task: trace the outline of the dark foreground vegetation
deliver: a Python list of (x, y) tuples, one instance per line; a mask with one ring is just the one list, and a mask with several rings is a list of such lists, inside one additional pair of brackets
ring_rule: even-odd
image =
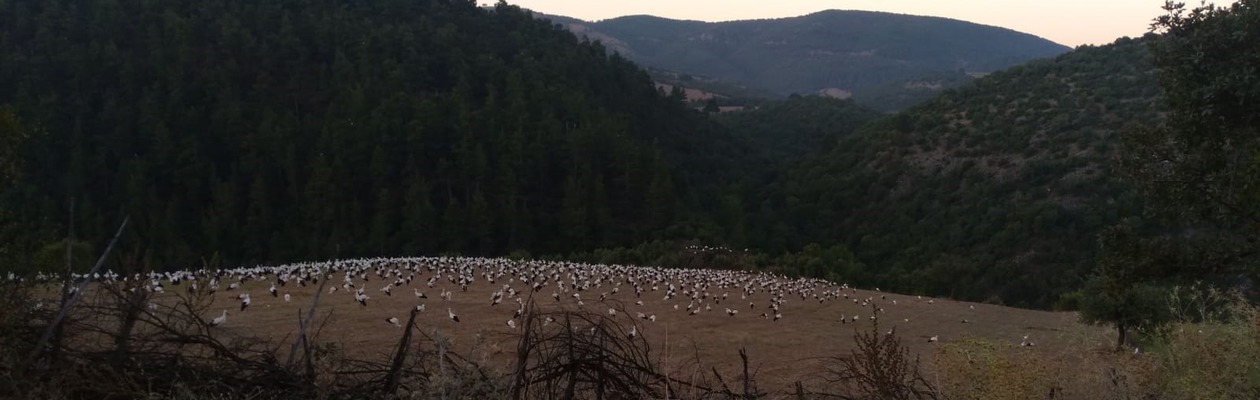
[[(697, 357), (682, 366), (665, 366), (650, 339), (635, 333), (629, 312), (541, 311), (532, 301), (526, 302), (519, 329), (509, 334), (516, 351), (495, 356), (479, 345), (455, 347), (440, 329), (419, 327), (415, 312), (399, 321), (395, 345), (387, 357), (365, 359), (336, 342), (320, 338), (332, 310), (316, 296), (293, 317), (299, 333), (294, 337), (268, 338), (250, 336), (240, 326), (221, 325), (203, 316), (214, 315), (206, 278), (183, 281), (159, 301), (147, 279), (91, 284), (76, 303), (70, 295), (59, 297), (56, 282), (4, 281), (0, 304), (0, 398), (359, 399), (433, 398), (590, 399), (668, 398), (677, 399), (1237, 399), (1260, 396), (1260, 370), (1253, 362), (1260, 354), (1260, 314), (1234, 294), (1179, 289), (1166, 297), (1175, 307), (1175, 321), (1145, 337), (1140, 352), (1109, 352), (1083, 339), (1077, 346), (1055, 349), (971, 338), (939, 344), (925, 359), (910, 352), (896, 329), (886, 330), (877, 322), (834, 332), (830, 340), (855, 340), (855, 349), (847, 354), (821, 354), (801, 362), (816, 364), (817, 372), (789, 385), (771, 385), (757, 380), (757, 356), (734, 348), (730, 358), (740, 357), (742, 369), (720, 371)], [(178, 289), (197, 283), (202, 291)], [(1197, 313), (1203, 309), (1215, 310), (1204, 318)]]
[[(345, 357), (337, 343), (320, 340), (320, 296), (315, 296), (309, 309), (299, 312), (294, 323), (300, 326), (297, 337), (276, 341), (246, 335), (201, 316), (210, 314), (213, 291), (207, 291), (208, 279), (183, 281), (183, 285), (201, 284), (202, 290), (181, 291), (173, 302), (157, 302), (145, 279), (91, 285), (82, 297), (67, 295), (46, 297), (52, 284), (6, 281), (0, 311), (0, 374), (6, 383), (0, 387), (0, 398), (268, 398), (513, 398), (517, 399), (634, 398), (762, 398), (768, 393), (758, 387), (746, 353), (739, 351), (745, 369), (739, 375), (725, 375), (695, 359), (695, 374), (664, 370), (646, 340), (632, 331), (633, 319), (624, 311), (617, 317), (595, 312), (570, 311), (538, 312), (534, 302), (526, 303), (513, 359), (505, 366), (481, 355), (476, 348), (460, 355), (436, 329), (421, 330), (415, 323), (416, 310), (402, 324), (397, 345), (388, 360), (367, 360)], [(917, 359), (912, 363), (894, 335), (878, 335), (873, 332), (858, 334), (865, 358), (841, 357), (836, 369), (825, 374), (834, 382), (872, 393), (909, 395), (913, 398), (938, 398), (935, 389), (920, 375)], [(796, 394), (803, 397), (824, 395), (797, 383)], [(883, 360), (889, 354), (904, 357)]]

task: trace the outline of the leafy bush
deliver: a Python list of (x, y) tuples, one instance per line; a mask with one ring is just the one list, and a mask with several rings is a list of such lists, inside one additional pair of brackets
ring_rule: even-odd
[(1260, 398), (1260, 343), (1260, 313), (1239, 294), (1203, 288), (1197, 285), (1189, 288), (1179, 288), (1172, 293), (1173, 313), (1180, 322), (1174, 323), (1161, 340), (1153, 344), (1151, 351), (1159, 362), (1159, 387), (1169, 398), (1226, 399)]

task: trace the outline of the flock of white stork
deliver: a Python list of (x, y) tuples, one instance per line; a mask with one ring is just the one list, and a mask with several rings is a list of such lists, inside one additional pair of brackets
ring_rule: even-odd
[[(415, 312), (425, 312), (431, 290), (439, 300), (448, 302), (455, 296), (477, 296), (468, 290), (477, 281), (487, 282), (493, 291), (484, 294), (487, 307), (497, 307), (503, 302), (516, 303), (517, 311), (504, 323), (510, 329), (516, 329), (525, 309), (526, 298), (598, 309), (605, 307), (610, 315), (628, 311), (617, 303), (604, 302), (612, 295), (633, 293), (635, 306), (654, 298), (670, 303), (679, 315), (693, 316), (720, 308), (729, 317), (737, 317), (744, 308), (772, 323), (784, 318), (781, 308), (786, 301), (848, 301), (870, 310), (865, 319), (874, 320), (884, 313), (884, 307), (897, 304), (882, 294), (860, 298), (852, 287), (819, 279), (797, 278), (761, 272), (702, 269), (689, 269), (465, 257), (415, 257), (411, 258), (365, 258), (213, 270), (181, 270), (124, 276), (111, 272), (74, 276), (75, 281), (90, 279), (101, 284), (128, 284), (129, 290), (145, 290), (161, 293), (180, 287), (190, 292), (203, 291), (213, 295), (226, 295), (240, 302), (237, 312), (246, 313), (252, 301), (246, 284), (267, 285), (267, 295), (289, 302), (291, 298), (286, 289), (291, 285), (304, 287), (323, 284), (325, 302), (351, 298), (362, 307), (371, 307), (373, 296), (415, 296)], [(204, 323), (212, 327), (228, 324), (229, 312), (225, 309)], [(655, 322), (659, 316), (641, 311), (634, 314), (645, 323)], [(863, 319), (862, 315), (841, 315), (839, 324), (855, 323)], [(460, 322), (459, 314), (446, 303), (447, 316), (452, 323)], [(54, 275), (40, 274), (34, 279), (53, 282), (61, 278)], [(398, 316), (390, 316), (383, 319), (389, 325), (402, 326)], [(1022, 346), (1034, 345), (1025, 335)], [(769, 299), (759, 306), (753, 299)], [(939, 338), (933, 334), (927, 342), (937, 342)], [(632, 326), (630, 335), (638, 334), (637, 326)], [(23, 279), (10, 274), (9, 280)]]

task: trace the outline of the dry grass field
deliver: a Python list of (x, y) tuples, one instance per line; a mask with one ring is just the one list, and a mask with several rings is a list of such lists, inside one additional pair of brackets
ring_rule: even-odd
[[(624, 277), (610, 279), (583, 291), (571, 291), (554, 298), (554, 284), (535, 291), (509, 274), (491, 283), (478, 274), (466, 290), (449, 280), (449, 274), (427, 286), (434, 271), (419, 271), (410, 283), (394, 287), (394, 278), (384, 279), (369, 272), (365, 281), (356, 275), (352, 282), (370, 297), (363, 306), (355, 300), (354, 291), (342, 289), (342, 273), (333, 274), (318, 303), (315, 324), (323, 326), (317, 340), (336, 343), (347, 358), (386, 360), (404, 331), (386, 321), (393, 316), (405, 323), (410, 310), (423, 303), (427, 307), (415, 320), (422, 333), (449, 338), (452, 351), (508, 367), (520, 332), (507, 324), (521, 305), (506, 293), (500, 305), (491, 305), (493, 293), (509, 285), (525, 303), (531, 295), (541, 311), (582, 310), (604, 313), (615, 309), (626, 325), (632, 321), (641, 339), (649, 342), (652, 357), (667, 371), (680, 377), (711, 375), (713, 367), (729, 379), (742, 373), (738, 350), (745, 347), (758, 387), (771, 392), (786, 391), (796, 381), (818, 384), (825, 366), (836, 364), (827, 358), (846, 355), (854, 348), (854, 330), (868, 331), (876, 314), (880, 331), (894, 330), (911, 350), (928, 364), (938, 348), (974, 338), (1017, 346), (1026, 334), (1035, 347), (1015, 347), (1018, 351), (1080, 354), (1106, 346), (1111, 339), (1109, 330), (1078, 324), (1075, 313), (1047, 312), (830, 286), (818, 286), (808, 295), (786, 294), (779, 311), (783, 318), (774, 322), (770, 293), (764, 290), (745, 296), (739, 287), (710, 286), (706, 300), (693, 300), (680, 293), (672, 299), (664, 299), (669, 282), (658, 283), (654, 292), (648, 284), (639, 298)], [(275, 297), (268, 292), (276, 276), (266, 276), (259, 280), (244, 279), (238, 289), (228, 290), (226, 277), (203, 318), (209, 320), (227, 311), (227, 320), (214, 331), (223, 336), (261, 336), (287, 344), (298, 332), (298, 313), (309, 309), (318, 284), (278, 286)], [(189, 284), (167, 285), (153, 300), (164, 303), (177, 301)], [(249, 293), (251, 305), (242, 312), (238, 295)], [(830, 291), (843, 294), (821, 301), (813, 296)], [(636, 318), (638, 313), (657, 316), (655, 322)], [(448, 309), (459, 315), (459, 323), (448, 318)], [(701, 311), (693, 315), (686, 309), (689, 304)], [(438, 296), (442, 291), (450, 291), (449, 301)], [(416, 289), (428, 295), (426, 299), (416, 298)], [(393, 285), (391, 296), (379, 290)], [(571, 294), (580, 293), (582, 305)], [(739, 310), (733, 317), (726, 309)], [(869, 298), (871, 305), (860, 305)]]

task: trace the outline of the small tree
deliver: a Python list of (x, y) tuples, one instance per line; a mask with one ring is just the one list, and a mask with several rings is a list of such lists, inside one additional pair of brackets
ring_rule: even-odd
[(7, 105), (0, 107), (0, 193), (10, 188), (11, 184), (21, 177), (22, 157), (21, 148), (28, 139), (32, 136), (29, 130), (24, 128), (21, 120), (13, 108)]
[(707, 100), (707, 101), (703, 109), (704, 113), (717, 113), (721, 111), (716, 100), (716, 98), (711, 98)]
[(1165, 293), (1165, 288), (1147, 284), (1127, 286), (1113, 286), (1105, 279), (1096, 279), (1087, 283), (1087, 290), (1098, 291), (1093, 295), (1084, 297), (1081, 303), (1081, 314), (1084, 321), (1089, 323), (1113, 325), (1117, 331), (1116, 347), (1117, 351), (1132, 343), (1132, 332), (1153, 330), (1163, 326), (1168, 320), (1166, 303), (1161, 295)]
[(9, 266), (20, 263), (15, 261), (27, 259), (29, 252), (37, 246), (38, 236), (20, 224), (19, 214), (10, 207), (15, 200), (13, 196), (23, 176), (24, 162), (24, 148), (28, 143), (42, 135), (43, 131), (24, 122), (14, 107), (7, 105), (0, 105), (0, 265)]
[(1112, 324), (1117, 330), (1116, 350), (1120, 350), (1131, 342), (1130, 334), (1132, 330), (1143, 330), (1155, 328), (1167, 322), (1167, 308), (1161, 290), (1154, 282), (1160, 274), (1155, 266), (1169, 263), (1163, 262), (1167, 241), (1140, 237), (1130, 225), (1120, 225), (1107, 228), (1100, 236), (1104, 255), (1095, 273), (1086, 284), (1080, 306), (1082, 321), (1095, 324)]
[[(847, 391), (865, 398), (905, 400), (914, 400), (936, 399), (940, 397), (938, 389), (922, 375), (918, 356), (911, 358), (909, 348), (903, 345), (894, 328), (888, 332), (880, 332), (878, 321), (874, 321), (869, 331), (861, 332), (855, 328), (853, 337), (858, 347), (847, 356), (832, 357), (827, 360), (835, 365), (826, 366), (825, 377), (827, 381), (840, 384)], [(845, 394), (838, 396), (844, 398)]]

